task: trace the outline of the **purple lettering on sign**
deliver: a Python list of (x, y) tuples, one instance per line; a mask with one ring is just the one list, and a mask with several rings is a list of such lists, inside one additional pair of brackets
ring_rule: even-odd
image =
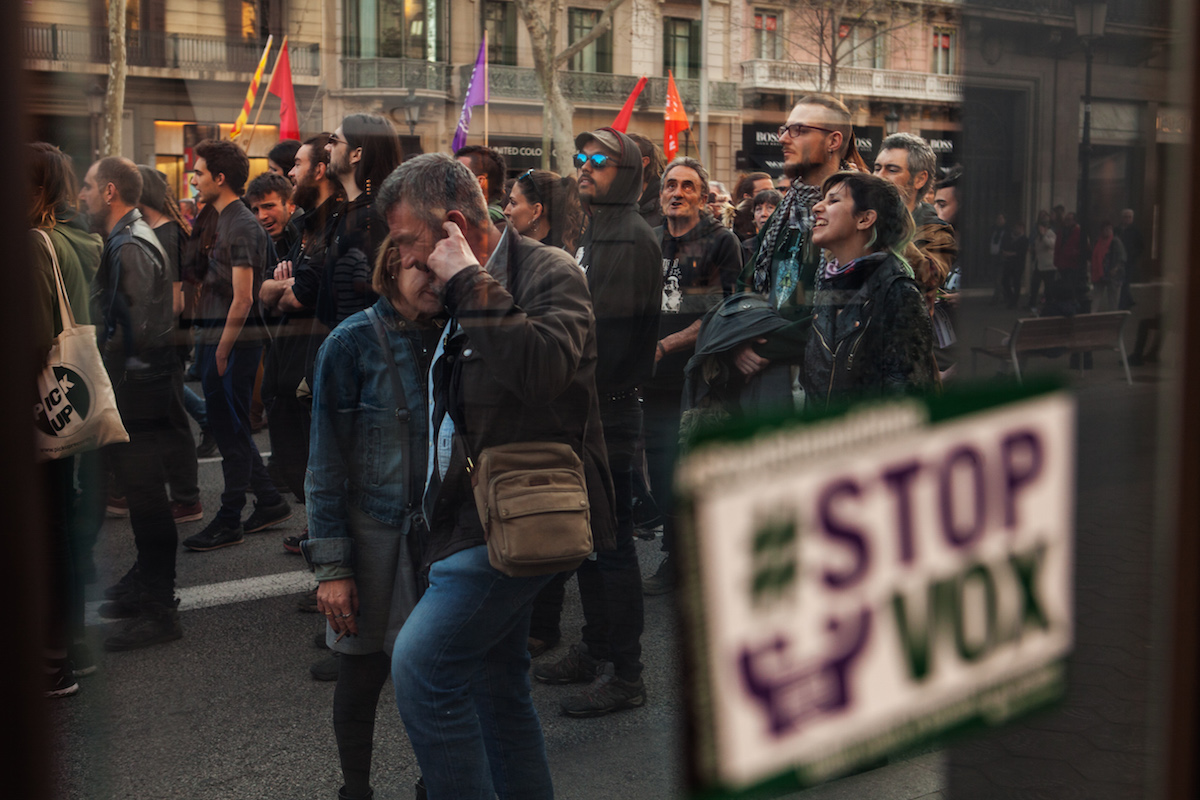
[(912, 562), (915, 556), (911, 488), (913, 480), (922, 468), (920, 462), (914, 460), (886, 470), (882, 475), (883, 481), (892, 491), (896, 500), (896, 511), (900, 558), (901, 562), (907, 564)]
[[(965, 445), (951, 451), (942, 466), (940, 477), (940, 507), (943, 533), (948, 542), (956, 547), (966, 546), (983, 533), (986, 518), (985, 495), (985, 480), (982, 457), (973, 447)], [(955, 476), (963, 472), (958, 465), (965, 465), (972, 479), (971, 508), (974, 514), (967, 527), (959, 527), (955, 515), (954, 490), (956, 482)]]
[(869, 554), (866, 536), (861, 530), (835, 518), (832, 508), (834, 501), (841, 496), (860, 497), (862, 493), (860, 485), (852, 479), (847, 478), (831, 484), (822, 491), (818, 500), (818, 512), (823, 528), (831, 539), (841, 540), (849, 549), (853, 556), (853, 564), (849, 569), (840, 573), (827, 569), (823, 570), (823, 580), (831, 589), (844, 589), (861, 579), (866, 572), (869, 562)]
[(1022, 430), (1007, 435), (1001, 442), (1001, 459), (1004, 471), (1005, 493), (1005, 525), (1009, 528), (1015, 528), (1017, 524), (1017, 497), (1018, 491), (1029, 485), (1041, 474), (1044, 460), (1041, 438), (1032, 430)]
[(743, 647), (739, 657), (739, 670), (745, 690), (765, 710), (772, 735), (780, 737), (797, 729), (812, 718), (842, 711), (851, 704), (848, 675), (855, 658), (863, 651), (871, 626), (871, 610), (865, 607), (856, 619), (829, 618), (826, 628), (830, 633), (826, 655), (795, 665), (788, 656), (790, 641), (780, 636), (755, 648)]

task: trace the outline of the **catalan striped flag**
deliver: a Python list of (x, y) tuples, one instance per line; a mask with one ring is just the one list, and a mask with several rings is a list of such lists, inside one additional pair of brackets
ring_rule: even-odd
[(252, 108), (256, 98), (259, 85), (265, 69), (273, 40), (273, 36), (268, 36), (267, 42), (254, 75), (247, 91), (242, 110), (236, 120), (230, 135), (231, 140), (236, 140), (242, 131), (248, 119), (249, 112)]

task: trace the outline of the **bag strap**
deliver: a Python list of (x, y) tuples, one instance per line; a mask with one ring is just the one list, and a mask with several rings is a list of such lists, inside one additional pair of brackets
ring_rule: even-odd
[(412, 460), (412, 444), (411, 415), (399, 370), (395, 363), (395, 356), (380, 316), (373, 307), (367, 307), (365, 312), (373, 327), (383, 352), (393, 392), (395, 405), (394, 414), (402, 429), (401, 442), (401, 457), (407, 476), (408, 507), (420, 507), (423, 493), (417, 482), (417, 473)]
[(77, 325), (65, 287), (56, 250), (47, 232), (40, 228), (34, 228), (44, 240), (53, 266), (61, 319), (64, 329), (77, 327)]

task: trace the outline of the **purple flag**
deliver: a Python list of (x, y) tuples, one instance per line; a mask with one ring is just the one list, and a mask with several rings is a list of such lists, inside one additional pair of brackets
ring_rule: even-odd
[(455, 135), (452, 141), (452, 152), (456, 151), (465, 145), (471, 120), (473, 106), (484, 105), (489, 101), (488, 89), (486, 37), (481, 43), (479, 52), (466, 93)]

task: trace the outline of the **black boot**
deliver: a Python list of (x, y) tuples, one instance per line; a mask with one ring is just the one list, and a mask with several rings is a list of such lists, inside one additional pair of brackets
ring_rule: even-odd
[(345, 785), (338, 790), (338, 800), (373, 800), (374, 795), (373, 788), (368, 789), (367, 793), (364, 795), (353, 796), (345, 793)]
[(165, 602), (143, 592), (139, 598), (140, 609), (137, 614), (119, 627), (115, 632), (104, 641), (104, 648), (108, 651), (125, 651), (176, 640), (182, 637), (182, 631), (177, 609), (179, 600), (173, 598), (170, 602)]

